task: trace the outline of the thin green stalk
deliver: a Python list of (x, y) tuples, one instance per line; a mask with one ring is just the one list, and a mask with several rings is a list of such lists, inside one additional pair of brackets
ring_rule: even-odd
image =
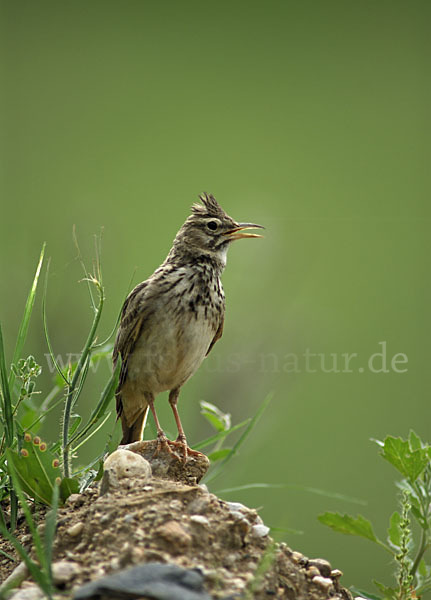
[(82, 439), (90, 430), (104, 415), (117, 387), (121, 366), (121, 360), (119, 360), (113, 373), (107, 383), (96, 406), (93, 410), (88, 421), (84, 427), (79, 431), (70, 436), (69, 443), (71, 444)]
[[(28, 330), (30, 319), (34, 304), (38, 282), (43, 262), (46, 245), (44, 242), (40, 255), (39, 260), (33, 281), (26, 303), (23, 316), (18, 333), (17, 339), (12, 360), (12, 364), (16, 364), (21, 357), (22, 350), (24, 345)], [(15, 379), (15, 375), (13, 370), (11, 367), (9, 378), (9, 387), (12, 392)]]
[[(429, 535), (428, 532), (429, 530), (424, 528), (420, 522), (421, 528), (421, 537), (419, 547), (414, 561), (410, 573), (414, 577), (424, 554), (429, 547), (429, 543), (428, 539)], [(422, 514), (424, 523), (428, 523), (429, 518), (430, 504), (429, 497), (423, 498), (420, 488), (416, 482), (414, 482), (413, 486), (416, 491), (417, 496), (421, 499), (421, 505), (423, 516)], [(427, 490), (429, 486), (425, 485), (423, 489)]]
[(421, 538), (419, 548), (415, 559), (411, 569), (410, 574), (414, 577), (424, 554), (428, 547), (427, 542), (427, 537), (426, 533), (424, 529), (422, 529), (421, 534)]
[(44, 288), (42, 299), (42, 316), (45, 338), (52, 363), (62, 379), (63, 379), (66, 385), (70, 384), (68, 380), (65, 376), (57, 361), (52, 348), (48, 331), (46, 311), (46, 306), (47, 290), (50, 260), (48, 260), (47, 265), (45, 277)]
[(98, 280), (92, 277), (92, 282), (96, 285), (99, 295), (99, 303), (95, 311), (95, 314), (91, 328), (74, 374), (68, 388), (65, 404), (63, 419), (62, 448), (64, 477), (71, 477), (70, 450), (69, 433), (71, 412), (74, 402), (74, 397), (75, 391), (86, 363), (91, 352), (97, 329), (100, 319), (104, 302), (104, 293), (103, 288)]

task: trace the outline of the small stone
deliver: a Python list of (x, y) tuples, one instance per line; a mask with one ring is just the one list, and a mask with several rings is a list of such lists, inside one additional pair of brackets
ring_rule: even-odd
[(210, 526), (210, 522), (209, 521), (205, 516), (199, 515), (191, 515), (190, 520), (191, 522), (202, 525), (203, 526), (208, 527)]
[(228, 553), (223, 559), (223, 566), (226, 568), (230, 568), (240, 559), (240, 555), (237, 553)]
[(74, 562), (66, 561), (60, 561), (52, 564), (52, 572), (54, 584), (59, 586), (64, 585), (69, 582), (77, 576), (81, 570), (79, 565)]
[(312, 582), (319, 586), (322, 589), (327, 592), (332, 588), (333, 588), (333, 582), (330, 578), (326, 578), (319, 575), (314, 577), (313, 576)]
[(293, 551), (291, 555), (291, 558), (294, 563), (298, 564), (303, 560), (304, 556), (300, 553), (296, 551)]
[(245, 587), (246, 583), (243, 579), (237, 578), (233, 578), (229, 581), (229, 585), (238, 590), (242, 590)]
[(83, 541), (84, 542), (80, 542), (75, 548), (75, 551), (78, 553), (82, 552), (87, 549), (87, 543)]
[(80, 536), (84, 529), (84, 523), (82, 522), (78, 522), (66, 529), (66, 532), (70, 537), (75, 538), (79, 536)]
[(77, 507), (83, 504), (84, 503), (84, 499), (82, 495), (77, 493), (75, 493), (70, 495), (67, 499), (65, 503), (66, 506), (72, 506)]
[(248, 512), (249, 510), (246, 506), (238, 502), (226, 502), (227, 506), (230, 512)]
[(117, 488), (121, 485), (122, 480), (132, 477), (138, 477), (143, 484), (150, 479), (152, 474), (151, 465), (140, 455), (128, 450), (120, 449), (108, 456), (104, 463), (104, 472), (100, 488), (100, 495), (102, 496)]
[(101, 525), (103, 525), (109, 522), (111, 518), (111, 514), (105, 514), (101, 515), (99, 520)]
[(25, 563), (21, 562), (22, 563), (18, 564), (2, 584), (0, 587), (0, 598), (1, 596), (1, 592), (12, 584), (16, 587), (21, 584), (21, 582), (25, 580), (29, 573), (28, 569)]
[(330, 576), (334, 579), (340, 578), (343, 574), (343, 572), (342, 571), (338, 569), (335, 569), (331, 571)]
[(126, 514), (123, 519), (124, 522), (129, 523), (133, 522), (135, 516), (136, 515), (128, 513), (130, 514)]
[(309, 566), (306, 571), (306, 575), (311, 579), (317, 576), (320, 576), (320, 572), (318, 568), (314, 566)]
[(29, 587), (19, 590), (12, 596), (10, 600), (39, 600), (46, 597), (43, 592), (37, 585), (36, 587), (34, 584)]
[(236, 520), (240, 521), (244, 519), (244, 514), (241, 512), (234, 510), (229, 512), (231, 513), (230, 514), (233, 519)]
[(315, 559), (310, 559), (308, 563), (309, 567), (310, 566), (318, 567), (317, 568), (322, 576), (326, 578), (330, 577), (332, 568), (330, 563), (327, 560), (323, 559), (317, 558)]
[(138, 540), (144, 540), (146, 536), (145, 531), (141, 528), (137, 528), (134, 532), (134, 538)]
[(173, 548), (178, 547), (177, 548), (190, 546), (192, 539), (191, 537), (178, 522), (174, 521), (168, 521), (156, 529), (156, 534), (171, 544), (172, 544)]
[(256, 524), (258, 525), (253, 525), (251, 529), (251, 533), (254, 537), (261, 538), (265, 537), (269, 534), (270, 530), (270, 528), (262, 524)]
[(27, 534), (23, 536), (22, 536), (21, 540), (23, 544), (26, 544), (32, 542), (33, 539), (31, 534)]

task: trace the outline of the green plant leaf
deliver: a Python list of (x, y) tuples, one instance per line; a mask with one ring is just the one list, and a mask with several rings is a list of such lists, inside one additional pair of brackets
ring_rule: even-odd
[(224, 424), (221, 419), (212, 413), (207, 413), (209, 412), (202, 411), (201, 413), (217, 431), (223, 431), (226, 429)]
[(357, 596), (368, 599), (369, 600), (383, 600), (383, 598), (382, 597), (364, 590), (351, 585), (350, 590), (355, 596)]
[(231, 418), (230, 414), (222, 412), (217, 406), (205, 401), (200, 402), (201, 409), (201, 413), (211, 424), (217, 431), (224, 431), (230, 429), (231, 425)]
[(373, 581), (377, 588), (383, 593), (384, 599), (385, 600), (398, 600), (399, 598), (399, 590), (386, 586), (383, 584), (375, 580)]
[(412, 450), (417, 450), (421, 449), (426, 445), (422, 443), (422, 442), (418, 435), (412, 430), (410, 430), (409, 437), (409, 443)]
[(41, 452), (39, 448), (28, 443), (24, 442), (22, 450), (20, 454), (14, 451), (10, 451), (10, 460), (14, 467), (21, 486), (24, 492), (28, 494), (31, 498), (44, 504), (49, 505), (51, 500), (54, 482), (57, 477), (61, 478), (60, 466), (54, 467), (54, 463), (55, 457), (47, 450)]
[(411, 481), (415, 481), (429, 462), (428, 451), (423, 448), (412, 450), (408, 441), (398, 437), (387, 436), (384, 441), (381, 455), (406, 477)]
[(363, 537), (378, 544), (378, 539), (375, 535), (370, 521), (359, 515), (355, 518), (347, 514), (343, 515), (336, 513), (327, 512), (318, 516), (318, 520), (323, 524), (340, 533), (356, 536)]
[(230, 448), (226, 448), (218, 450), (217, 450), (213, 452), (208, 455), (209, 460), (214, 463), (215, 462), (219, 460), (223, 459), (230, 454), (231, 450)]
[(13, 453), (10, 449), (6, 449), (6, 456), (9, 470), (14, 489), (18, 498), (23, 512), (32, 536), (34, 548), (41, 566), (37, 569), (39, 573), (35, 575), (34, 568), (34, 563), (29, 557), (24, 549), (14, 536), (8, 533), (10, 537), (8, 537), (22, 557), (35, 579), (44, 590), (50, 595), (50, 586), (49, 569), (46, 561), (46, 557), (40, 536), (33, 518), (24, 496), (20, 478), (14, 467)]
[(388, 540), (395, 548), (399, 549), (401, 545), (401, 533), (400, 524), (402, 519), (400, 514), (396, 510), (391, 516), (390, 520), (390, 524), (388, 530)]
[(20, 453), (11, 450), (9, 454), (9, 458), (12, 463), (21, 487), (23, 491), (35, 500), (47, 505), (50, 505), (56, 483), (60, 485), (60, 498), (63, 503), (71, 493), (75, 493), (79, 491), (79, 485), (77, 480), (71, 479), (61, 479), (61, 474), (58, 458), (48, 449), (46, 444), (37, 436), (33, 438), (28, 432), (24, 437), (22, 444), (22, 448)]

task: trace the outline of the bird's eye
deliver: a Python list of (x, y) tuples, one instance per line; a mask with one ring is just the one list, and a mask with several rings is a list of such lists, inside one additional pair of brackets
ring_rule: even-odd
[(209, 221), (207, 224), (207, 226), (210, 230), (215, 231), (218, 227), (218, 223), (215, 221)]

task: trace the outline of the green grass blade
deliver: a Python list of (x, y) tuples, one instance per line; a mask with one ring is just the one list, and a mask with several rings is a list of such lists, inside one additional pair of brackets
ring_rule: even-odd
[(208, 483), (214, 480), (222, 471), (227, 462), (231, 460), (245, 441), (251, 432), (266, 409), (272, 399), (273, 395), (274, 394), (270, 393), (266, 397), (257, 411), (250, 421), (248, 425), (234, 446), (229, 454), (224, 460), (220, 462), (216, 468), (210, 476), (204, 483)]
[(196, 450), (200, 450), (205, 447), (209, 446), (218, 441), (225, 439), (228, 435), (250, 423), (251, 418), (249, 418), (234, 426), (227, 430), (218, 433), (192, 446), (192, 449)]
[[(51, 586), (48, 581), (45, 574), (41, 569), (39, 565), (34, 562), (24, 548), (19, 542), (15, 536), (13, 535), (0, 523), (0, 532), (13, 546), (27, 567), (32, 576), (33, 579), (50, 599), (52, 598), (51, 590)], [(5, 593), (14, 587), (12, 583), (11, 586), (1, 592)]]
[[(0, 549), (0, 554), (12, 562), (17, 562), (15, 557), (12, 556), (6, 552), (4, 550)], [(1, 523), (0, 525), (0, 530), (3, 531), (3, 530), (1, 527)]]
[(2, 414), (5, 430), (5, 439), (7, 447), (11, 447), (13, 442), (14, 434), (14, 424), (10, 390), (10, 386), (7, 375), (3, 338), (1, 326), (0, 324), (0, 369), (1, 399), (1, 406)]
[(52, 579), (52, 574), (51, 570), (53, 547), (56, 529), (57, 514), (59, 503), (59, 485), (55, 482), (51, 500), (51, 510), (49, 511), (45, 521), (44, 544), (46, 565), (48, 565), (49, 573), (49, 579)]
[(15, 492), (18, 498), (32, 536), (35, 549), (42, 568), (46, 570), (47, 566), (45, 562), (45, 555), (40, 536), (37, 530), (36, 525), (30, 511), (20, 484), (19, 478), (13, 464), (13, 458), (11, 455), (12, 450), (6, 449), (6, 455), (8, 466)]
[(77, 451), (77, 450), (91, 439), (103, 426), (106, 422), (111, 416), (112, 412), (108, 412), (105, 417), (102, 421), (94, 430), (90, 432), (88, 436), (81, 440), (79, 444), (75, 447), (74, 447), (72, 451), (73, 453)]
[(240, 491), (244, 491), (252, 489), (277, 489), (286, 488), (286, 484), (279, 484), (257, 483), (250, 483), (252, 484), (247, 484), (239, 486), (217, 490), (213, 493), (222, 494), (235, 493)]
[(111, 401), (114, 396), (118, 383), (121, 366), (121, 360), (118, 360), (116, 367), (106, 385), (96, 406), (93, 410), (88, 421), (81, 431), (70, 437), (70, 444), (78, 441), (84, 437), (89, 431), (100, 419), (104, 418), (106, 412)]
[[(18, 333), (17, 339), (13, 356), (12, 363), (16, 364), (21, 356), (28, 330), (30, 320), (35, 300), (36, 292), (39, 278), (43, 262), (46, 245), (44, 242), (40, 255), (39, 260), (33, 281), (26, 303), (23, 316)], [(9, 387), (12, 391), (15, 379), (15, 375), (12, 369), (11, 369), (9, 377)]]
[[(4, 426), (4, 437), (1, 444), (1, 451), (4, 447), (2, 442), (5, 442), (7, 448), (11, 448), (14, 440), (14, 426), (13, 411), (11, 401), (10, 387), (7, 375), (6, 364), (2, 331), (0, 324), (0, 383), (1, 395), (0, 393), (2, 415)], [(10, 525), (11, 531), (15, 530), (17, 521), (18, 505), (18, 500), (12, 484), (12, 480), (9, 474), (10, 486)]]
[(313, 487), (296, 484), (286, 484), (253, 483), (249, 484), (216, 490), (215, 493), (220, 494), (226, 494), (253, 489), (292, 489), (311, 493), (329, 498), (365, 506), (369, 503), (362, 499), (348, 496), (340, 493), (328, 491)]
[(49, 267), (50, 261), (48, 260), (45, 276), (44, 289), (42, 299), (42, 316), (44, 332), (45, 338), (52, 363), (60, 376), (60, 378), (64, 381), (67, 386), (69, 383), (57, 361), (53, 351), (49, 335), (48, 328), (46, 310), (47, 287), (48, 283)]
[(316, 488), (310, 486), (306, 486), (297, 484), (286, 484), (287, 488), (295, 489), (301, 491), (305, 491), (311, 493), (329, 498), (351, 503), (358, 504), (366, 507), (369, 503), (365, 500), (343, 494), (337, 492), (333, 492)]

